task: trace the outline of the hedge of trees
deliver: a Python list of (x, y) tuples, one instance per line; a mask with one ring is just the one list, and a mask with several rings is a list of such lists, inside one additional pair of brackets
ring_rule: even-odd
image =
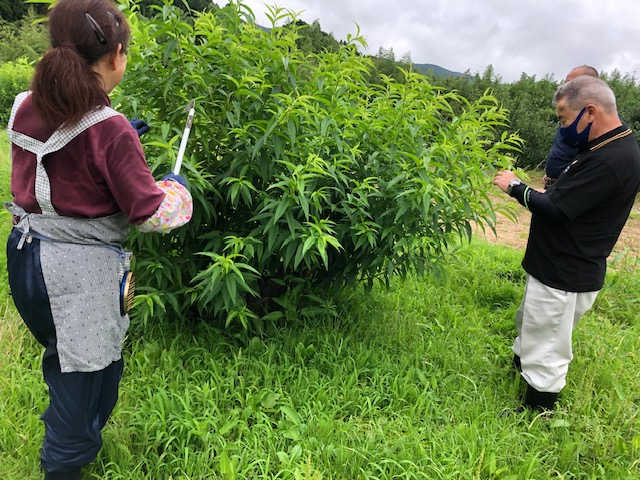
[[(524, 141), (522, 151), (517, 158), (517, 166), (526, 169), (542, 168), (558, 125), (551, 99), (560, 82), (548, 76), (539, 80), (525, 73), (515, 82), (503, 83), (490, 65), (482, 74), (466, 74), (460, 77), (431, 77), (431, 81), (449, 91), (454, 90), (471, 100), (485, 94), (488, 89), (509, 112), (509, 126), (506, 130), (517, 133)], [(623, 75), (618, 71), (612, 72), (600, 72), (603, 79), (607, 81), (616, 95), (618, 110), (622, 119), (635, 131), (640, 133), (640, 87), (636, 78), (630, 75)]]

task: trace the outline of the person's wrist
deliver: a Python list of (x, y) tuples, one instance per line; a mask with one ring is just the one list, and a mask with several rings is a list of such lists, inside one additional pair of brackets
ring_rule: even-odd
[(507, 187), (506, 193), (510, 196), (512, 196), (513, 189), (518, 186), (523, 184), (523, 183), (518, 177), (512, 179), (509, 183)]
[(178, 174), (175, 174), (171, 173), (166, 175), (161, 179), (164, 180), (169, 180), (174, 181), (186, 187), (186, 183), (184, 177)]

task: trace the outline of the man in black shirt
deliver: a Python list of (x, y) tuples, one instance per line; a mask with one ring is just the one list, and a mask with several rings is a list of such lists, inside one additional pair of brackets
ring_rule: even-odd
[(574, 161), (544, 193), (534, 190), (525, 184), (510, 171), (499, 172), (494, 179), (495, 184), (532, 212), (529, 238), (522, 266), (528, 274), (524, 297), (516, 314), (517, 336), (513, 345), (514, 361), (528, 385), (524, 403), (526, 407), (552, 410), (560, 392), (565, 385), (568, 366), (573, 357), (571, 345), (572, 330), (582, 316), (592, 305), (604, 282), (607, 257), (611, 252), (628, 217), (640, 185), (640, 149), (634, 135), (619, 119), (614, 94), (605, 82), (597, 78), (582, 75), (560, 86), (553, 98), (561, 128), (560, 133), (566, 144), (578, 146), (578, 153)]

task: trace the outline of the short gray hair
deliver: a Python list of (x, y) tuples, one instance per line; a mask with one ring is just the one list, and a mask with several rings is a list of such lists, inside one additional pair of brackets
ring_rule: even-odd
[(593, 103), (600, 107), (607, 113), (613, 114), (617, 112), (615, 95), (607, 83), (600, 79), (595, 77), (585, 75), (581, 75), (559, 86), (553, 98), (553, 104), (555, 107), (561, 99), (566, 98), (567, 102), (569, 108), (575, 111), (580, 110), (589, 103)]

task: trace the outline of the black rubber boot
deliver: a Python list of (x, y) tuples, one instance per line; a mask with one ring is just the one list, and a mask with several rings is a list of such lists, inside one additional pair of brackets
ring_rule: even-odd
[(80, 468), (69, 471), (59, 472), (45, 472), (44, 480), (81, 480), (82, 477)]
[(515, 354), (514, 355), (512, 360), (513, 366), (514, 366), (516, 370), (520, 372), (522, 370), (521, 365), (521, 360), (519, 356)]
[(553, 411), (558, 397), (558, 393), (542, 392), (538, 391), (534, 388), (528, 385), (525, 397), (524, 406), (530, 409), (548, 411)]

